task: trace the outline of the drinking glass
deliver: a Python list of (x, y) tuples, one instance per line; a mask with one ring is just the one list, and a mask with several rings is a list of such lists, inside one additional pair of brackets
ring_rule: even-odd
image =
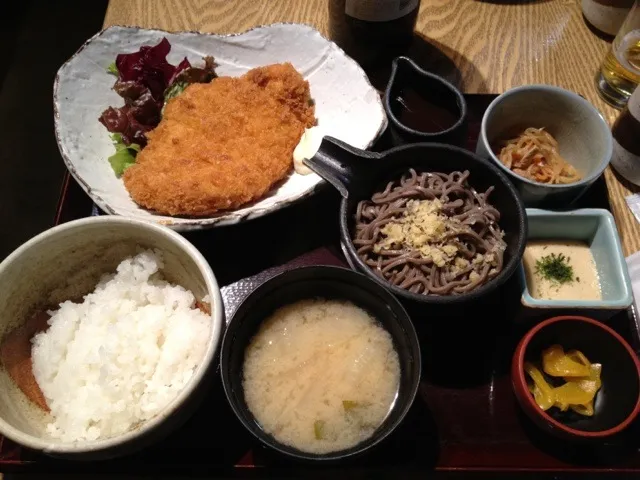
[(636, 0), (615, 38), (597, 73), (595, 78), (597, 90), (606, 102), (618, 108), (623, 108), (631, 95), (640, 82), (640, 0)]

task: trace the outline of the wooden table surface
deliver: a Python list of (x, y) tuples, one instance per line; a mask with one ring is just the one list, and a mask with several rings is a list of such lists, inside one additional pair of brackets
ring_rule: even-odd
[[(603, 102), (595, 91), (594, 75), (610, 44), (591, 31), (582, 17), (579, 0), (524, 0), (517, 2), (466, 0), (422, 0), (416, 29), (428, 45), (445, 60), (433, 65), (438, 72), (454, 79), (465, 93), (499, 93), (516, 86), (533, 83), (552, 84), (575, 91), (591, 101), (611, 124), (619, 112)], [(221, 33), (239, 32), (258, 25), (280, 22), (298, 22), (312, 25), (327, 35), (327, 0), (110, 0), (104, 25), (128, 25), (177, 31), (186, 30)], [(640, 226), (625, 203), (625, 197), (633, 192), (634, 187), (620, 180), (609, 168), (605, 174), (611, 203), (626, 255), (640, 250)]]

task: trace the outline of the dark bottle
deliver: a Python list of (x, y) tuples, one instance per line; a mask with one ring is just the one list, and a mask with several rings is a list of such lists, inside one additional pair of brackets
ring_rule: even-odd
[(360, 63), (364, 68), (390, 62), (393, 57), (403, 54), (411, 43), (420, 5), (420, 0), (329, 0), (329, 30), (330, 38), (335, 42), (350, 56)]
[(629, 181), (640, 186), (640, 87), (637, 87), (631, 96), (622, 112), (616, 120), (612, 128), (613, 144), (613, 152), (611, 163), (617, 172)]

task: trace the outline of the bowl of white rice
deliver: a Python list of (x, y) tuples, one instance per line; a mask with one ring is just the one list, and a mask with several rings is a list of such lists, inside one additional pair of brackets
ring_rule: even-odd
[(224, 323), (224, 310), (217, 281), (208, 263), (196, 248), (181, 235), (163, 226), (116, 216), (101, 216), (70, 222), (45, 231), (18, 248), (0, 264), (0, 434), (24, 446), (55, 456), (89, 460), (129, 454), (159, 440), (184, 423), (198, 406), (215, 372), (214, 363)]

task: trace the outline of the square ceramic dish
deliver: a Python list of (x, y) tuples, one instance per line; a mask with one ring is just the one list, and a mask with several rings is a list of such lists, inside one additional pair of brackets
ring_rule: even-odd
[(532, 315), (549, 317), (560, 314), (579, 313), (595, 317), (602, 320), (607, 319), (616, 312), (631, 306), (633, 299), (631, 283), (620, 240), (613, 216), (609, 211), (602, 209), (582, 209), (564, 212), (559, 212), (536, 209), (527, 209), (529, 231), (528, 240), (554, 239), (583, 241), (588, 244), (593, 255), (602, 290), (602, 300), (545, 300), (534, 298), (530, 295), (526, 280), (524, 267), (522, 262), (519, 269), (523, 290), (521, 301), (528, 316)]

